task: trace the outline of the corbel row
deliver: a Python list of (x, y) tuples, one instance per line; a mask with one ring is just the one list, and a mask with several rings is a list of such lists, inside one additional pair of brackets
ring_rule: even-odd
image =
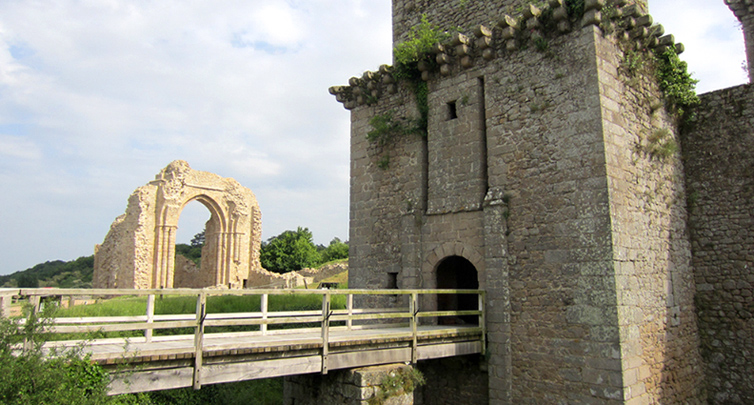
[[(470, 36), (460, 33), (453, 34), (448, 42), (436, 44), (430, 52), (427, 60), (420, 61), (418, 65), (422, 80), (428, 81), (435, 70), (445, 77), (453, 73), (453, 65), (466, 69), (474, 66), (475, 57), (491, 62), (496, 56), (496, 52), (512, 52), (528, 46), (527, 41), (535, 43), (544, 40), (546, 27), (542, 16), (549, 15), (547, 28), (561, 35), (571, 31), (574, 23), (569, 16), (565, 0), (548, 0), (542, 9), (530, 4), (524, 8), (522, 15), (517, 18), (507, 15), (501, 16), (495, 29), (491, 29), (485, 26), (478, 26)], [(643, 13), (641, 8), (634, 4), (628, 4), (629, 0), (584, 0), (584, 15), (578, 23), (582, 27), (593, 25), (603, 27), (603, 22), (614, 24), (615, 35), (626, 41), (633, 41), (637, 49), (654, 49), (661, 52), (673, 45), (677, 53), (682, 53), (684, 49), (683, 45), (675, 42), (673, 35), (665, 35), (663, 25), (655, 24), (651, 15)], [(334, 86), (328, 90), (349, 110), (361, 105), (375, 103), (383, 93), (392, 94), (397, 93), (397, 85), (391, 66), (383, 65), (375, 72), (367, 71), (360, 77), (350, 78), (348, 86)]]
[(329, 93), (335, 96), (337, 101), (343, 103), (345, 108), (350, 110), (360, 105), (375, 103), (383, 93), (394, 94), (397, 92), (397, 84), (392, 72), (392, 67), (388, 65), (381, 65), (378, 71), (365, 71), (361, 77), (353, 77), (349, 79), (348, 86), (334, 86), (329, 88)]

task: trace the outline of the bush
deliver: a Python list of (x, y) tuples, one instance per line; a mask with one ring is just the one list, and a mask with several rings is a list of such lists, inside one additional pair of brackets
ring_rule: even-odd
[(297, 231), (286, 231), (262, 244), (260, 251), (261, 266), (270, 271), (281, 273), (300, 270), (304, 268), (314, 267), (320, 263), (321, 259), (320, 255), (312, 241), (312, 233), (306, 228), (298, 227)]
[[(0, 404), (103, 404), (118, 403), (114, 398), (108, 397), (106, 389), (109, 382), (106, 372), (98, 365), (89, 360), (88, 356), (82, 356), (81, 348), (62, 351), (53, 351), (47, 355), (41, 350), (45, 335), (44, 330), (54, 306), (49, 305), (43, 316), (38, 317), (34, 314), (29, 315), (23, 327), (17, 319), (0, 319)], [(14, 354), (14, 345), (23, 343), (25, 338), (30, 342), (24, 350)]]
[(322, 263), (326, 263), (332, 261), (344, 259), (348, 258), (349, 254), (349, 245), (343, 242), (337, 237), (331, 241), (329, 245), (320, 252), (321, 256)]

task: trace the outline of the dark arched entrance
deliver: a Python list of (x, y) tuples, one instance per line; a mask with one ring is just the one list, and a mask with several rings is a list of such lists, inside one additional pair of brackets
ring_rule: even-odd
[[(436, 273), (437, 289), (478, 289), (479, 285), (477, 271), (474, 265), (468, 260), (460, 256), (451, 256), (442, 260), (437, 267)], [(438, 310), (478, 310), (478, 296), (470, 294), (462, 295), (456, 295), (440, 294), (438, 297)], [(468, 324), (478, 324), (478, 316), (462, 316), (454, 318), (444, 317), (439, 319), (439, 323), (445, 324), (462, 322)]]

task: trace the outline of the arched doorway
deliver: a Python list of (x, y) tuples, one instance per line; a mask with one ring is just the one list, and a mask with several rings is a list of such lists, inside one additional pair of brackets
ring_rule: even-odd
[[(449, 256), (441, 261), (437, 266), (436, 273), (436, 284), (438, 289), (478, 289), (479, 287), (477, 270), (471, 262), (462, 256)], [(478, 296), (471, 294), (454, 295), (440, 294), (438, 297), (438, 311), (451, 310), (478, 310)], [(478, 324), (478, 316), (462, 316), (460, 317), (443, 317), (437, 321), (442, 324), (457, 323)]]

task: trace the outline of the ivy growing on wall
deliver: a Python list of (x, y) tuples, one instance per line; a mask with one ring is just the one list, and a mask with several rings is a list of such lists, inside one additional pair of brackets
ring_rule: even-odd
[(426, 383), (424, 376), (419, 370), (412, 368), (405, 368), (392, 371), (385, 376), (381, 381), (375, 396), (368, 401), (369, 405), (383, 404), (389, 399), (402, 395), (412, 393), (418, 387)]
[(585, 0), (566, 0), (566, 7), (568, 14), (571, 19), (580, 19), (584, 15), (585, 9)]
[[(401, 118), (396, 118), (393, 111), (374, 116), (370, 121), (370, 125), (374, 128), (366, 135), (369, 140), (381, 146), (385, 146), (396, 136), (416, 133), (426, 137), (427, 133), (429, 108), (428, 103), (428, 87), (426, 82), (421, 79), (420, 63), (426, 64), (430, 67), (437, 64), (431, 56), (432, 48), (437, 44), (446, 41), (450, 35), (435, 25), (430, 23), (426, 15), (423, 15), (419, 24), (410, 29), (407, 40), (397, 45), (394, 50), (395, 65), (393, 69), (393, 75), (396, 80), (405, 82), (410, 86), (414, 94), (419, 117), (415, 119)], [(389, 159), (383, 156), (378, 165), (387, 170)]]
[(449, 34), (443, 31), (436, 25), (430, 23), (426, 15), (422, 15), (420, 22), (409, 31), (407, 40), (397, 45), (394, 50), (395, 66), (395, 71), (394, 76), (400, 80), (407, 80), (413, 82), (421, 80), (421, 74), (418, 67), (420, 62), (431, 64), (435, 63), (433, 59), (429, 56), (435, 44), (443, 42), (449, 38)]
[(674, 46), (671, 46), (656, 55), (657, 63), (657, 70), (656, 72), (660, 87), (664, 93), (666, 101), (669, 107), (674, 110), (687, 122), (694, 118), (689, 112), (689, 108), (699, 104), (699, 99), (696, 94), (695, 87), (698, 80), (692, 78), (687, 66), (686, 62), (681, 61)]

